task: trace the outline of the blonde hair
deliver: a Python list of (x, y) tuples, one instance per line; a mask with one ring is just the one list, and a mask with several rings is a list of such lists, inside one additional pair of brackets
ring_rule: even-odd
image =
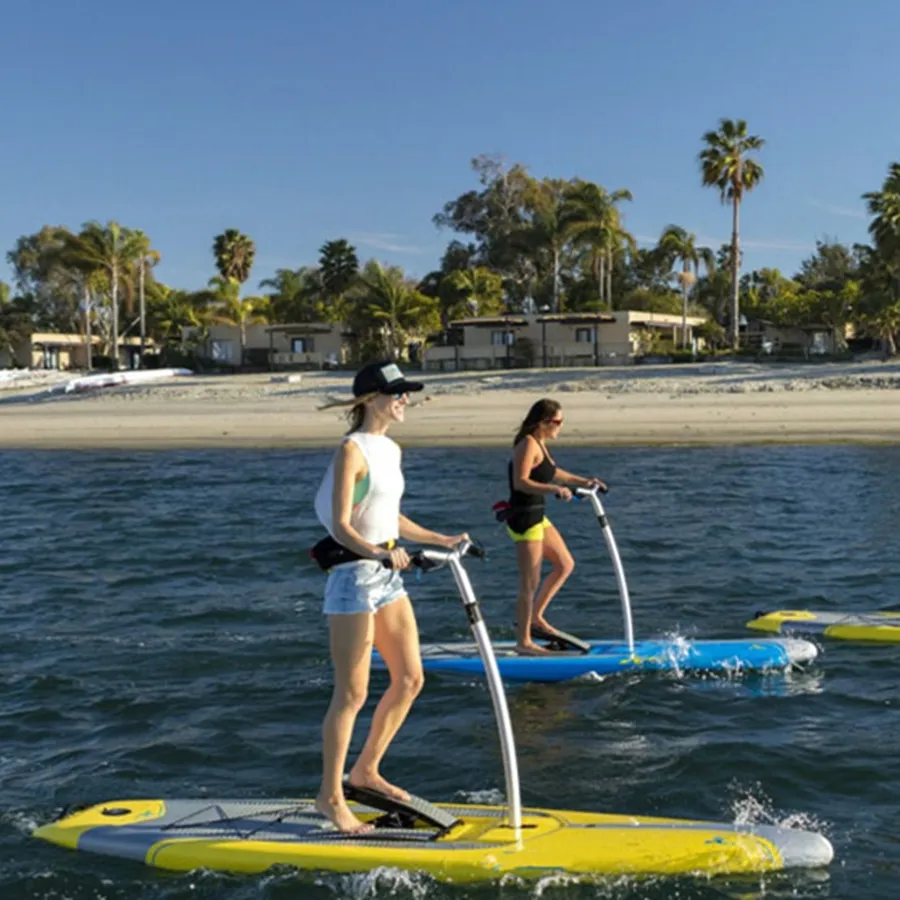
[[(345, 417), (351, 424), (347, 434), (361, 430), (365, 417), (365, 405), (371, 400), (381, 395), (381, 392), (372, 392), (364, 395), (347, 399), (330, 398), (328, 402), (316, 408), (320, 411), (335, 408), (346, 408)], [(430, 400), (430, 396), (425, 396), (421, 400), (409, 403), (410, 408)]]
[(361, 429), (365, 418), (365, 406), (368, 401), (378, 396), (380, 392), (372, 392), (361, 396), (345, 400), (333, 399), (321, 406), (317, 407), (318, 411), (343, 407), (347, 408), (345, 416), (350, 424), (347, 434), (352, 433)]

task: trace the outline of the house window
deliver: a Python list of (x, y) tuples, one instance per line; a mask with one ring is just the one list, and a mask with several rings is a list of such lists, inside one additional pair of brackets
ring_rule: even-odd
[(579, 343), (594, 343), (594, 328), (588, 327), (578, 327), (575, 332), (575, 340)]
[(514, 342), (513, 338), (514, 338), (513, 332), (509, 331), (504, 331), (496, 330), (491, 332), (491, 344), (495, 346), (500, 345), (512, 345)]
[(210, 343), (210, 357), (213, 361), (229, 363), (233, 362), (234, 352), (233, 341), (229, 340), (212, 340)]
[(314, 338), (310, 337), (295, 337), (291, 339), (291, 352), (297, 354), (314, 353)]

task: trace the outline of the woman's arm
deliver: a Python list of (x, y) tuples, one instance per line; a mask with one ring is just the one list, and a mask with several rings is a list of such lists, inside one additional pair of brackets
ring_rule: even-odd
[(590, 488), (596, 486), (606, 489), (606, 485), (599, 479), (595, 478), (588, 478), (570, 473), (557, 467), (554, 478), (561, 483), (575, 487), (581, 487)]
[(456, 535), (446, 535), (432, 531), (423, 527), (401, 514), (399, 518), (399, 532), (401, 537), (416, 543), (428, 544), (445, 547), (451, 549), (464, 540), (468, 540), (468, 535), (464, 533)]
[(380, 559), (388, 555), (384, 548), (374, 545), (363, 539), (350, 523), (353, 505), (353, 496), (356, 484), (365, 476), (367, 469), (365, 459), (358, 446), (352, 441), (348, 440), (343, 443), (337, 452), (334, 469), (334, 485), (332, 497), (332, 520), (335, 539), (343, 546), (365, 558)]
[(538, 463), (541, 452), (540, 447), (535, 439), (527, 435), (514, 449), (513, 460), (512, 480), (514, 489), (525, 493), (554, 495), (559, 493), (559, 486), (533, 481), (528, 476), (532, 469)]

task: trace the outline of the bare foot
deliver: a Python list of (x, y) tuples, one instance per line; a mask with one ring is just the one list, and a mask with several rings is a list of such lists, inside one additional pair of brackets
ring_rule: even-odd
[(542, 629), (553, 634), (557, 634), (560, 632), (555, 627), (551, 625), (544, 619), (534, 620), (533, 624)]
[(369, 823), (363, 823), (354, 815), (343, 798), (337, 801), (325, 798), (320, 795), (316, 798), (315, 806), (318, 811), (336, 826), (339, 831), (352, 834), (372, 832), (375, 826)]
[(391, 798), (403, 801), (409, 801), (409, 793), (390, 783), (379, 774), (362, 772), (354, 768), (349, 775), (349, 781), (352, 786), (370, 789)]
[(515, 649), (517, 654), (525, 656), (542, 656), (553, 655), (553, 651), (533, 643), (533, 642), (522, 644), (517, 642)]

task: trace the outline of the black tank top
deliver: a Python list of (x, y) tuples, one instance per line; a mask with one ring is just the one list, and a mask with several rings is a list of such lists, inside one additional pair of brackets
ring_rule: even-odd
[[(508, 526), (517, 533), (522, 533), (542, 521), (545, 513), (545, 495), (519, 491), (514, 488), (513, 473), (513, 464), (511, 461), (508, 465), (508, 476), (511, 510), (507, 522)], [(529, 478), (534, 481), (546, 484), (551, 483), (555, 475), (556, 468), (548, 456), (545, 446), (541, 445), (543, 456), (542, 460), (530, 471)]]

